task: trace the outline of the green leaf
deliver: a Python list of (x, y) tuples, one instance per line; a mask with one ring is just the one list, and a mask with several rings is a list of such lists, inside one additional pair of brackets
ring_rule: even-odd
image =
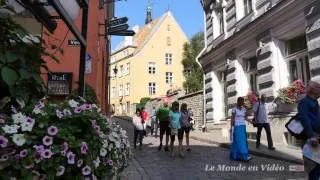
[(1, 51), (0, 54), (0, 62), (5, 63), (5, 56)]
[(3, 67), (1, 70), (1, 74), (2, 78), (6, 83), (7, 85), (12, 86), (14, 85), (19, 78), (19, 76), (17, 72), (15, 70), (8, 67)]
[(37, 73), (32, 75), (34, 76), (33, 77), (35, 81), (39, 84), (43, 83), (42, 82), (40, 75)]
[(18, 54), (11, 51), (7, 51), (5, 54), (7, 62), (10, 63), (12, 63), (18, 60), (20, 57)]
[(28, 71), (25, 69), (21, 69), (19, 70), (20, 76), (22, 79), (29, 79), (31, 76), (30, 72), (29, 74)]

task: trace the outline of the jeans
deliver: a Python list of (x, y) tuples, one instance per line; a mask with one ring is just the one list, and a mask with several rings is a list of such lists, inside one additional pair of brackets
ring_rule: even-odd
[(158, 129), (157, 125), (156, 118), (157, 117), (153, 116), (151, 118), (151, 135), (152, 135), (154, 131), (156, 136), (157, 135)]
[(143, 130), (140, 130), (134, 129), (134, 147), (136, 147), (136, 144), (138, 136), (139, 136), (140, 147), (141, 145), (142, 147), (143, 134)]
[(264, 128), (266, 132), (268, 144), (268, 148), (272, 148), (273, 147), (273, 143), (271, 134), (270, 125), (269, 123), (258, 123), (257, 126), (257, 132), (256, 141), (256, 145), (258, 148), (260, 144), (260, 140), (262, 129)]
[(317, 164), (312, 170), (309, 174), (309, 180), (319, 180), (320, 178), (320, 164)]

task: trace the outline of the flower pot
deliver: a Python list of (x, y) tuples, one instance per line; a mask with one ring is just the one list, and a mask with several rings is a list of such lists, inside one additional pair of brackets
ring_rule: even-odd
[(297, 104), (293, 104), (279, 103), (278, 106), (277, 111), (279, 112), (288, 113), (293, 112), (297, 112)]

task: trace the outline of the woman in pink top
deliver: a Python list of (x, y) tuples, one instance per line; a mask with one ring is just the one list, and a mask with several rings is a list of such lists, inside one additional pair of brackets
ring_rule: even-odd
[(144, 128), (143, 119), (142, 121), (140, 109), (138, 109), (137, 108), (136, 113), (133, 117), (132, 120), (134, 127), (134, 147), (136, 150), (136, 142), (139, 135), (140, 146), (139, 147), (141, 150), (142, 146), (143, 134)]

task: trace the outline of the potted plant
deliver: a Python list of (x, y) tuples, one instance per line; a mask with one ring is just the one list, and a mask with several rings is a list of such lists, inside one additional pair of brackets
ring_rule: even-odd
[(278, 95), (275, 101), (278, 106), (278, 112), (290, 112), (297, 111), (296, 108), (296, 106), (297, 102), (300, 98), (305, 92), (305, 87), (304, 83), (300, 80), (297, 80), (293, 82), (289, 86), (278, 90)]
[(25, 107), (19, 111), (13, 108), (13, 113), (9, 116), (3, 115), (0, 119), (1, 128), (0, 131), (0, 179), (25, 179), (27, 180), (40, 179), (109, 179), (118, 176), (119, 172), (127, 165), (130, 152), (129, 141), (126, 132), (108, 118), (100, 113), (100, 109), (97, 105), (87, 103), (83, 101), (67, 100), (59, 104), (54, 104), (49, 102), (41, 101), (34, 105)]

